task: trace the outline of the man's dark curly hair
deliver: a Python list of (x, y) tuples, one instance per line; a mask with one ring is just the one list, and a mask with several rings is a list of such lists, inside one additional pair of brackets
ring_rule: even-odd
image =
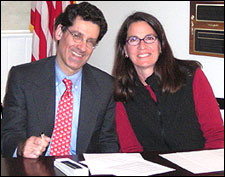
[(55, 23), (55, 29), (57, 28), (60, 23), (63, 26), (62, 31), (65, 32), (67, 28), (73, 25), (73, 23), (77, 16), (83, 17), (81, 18), (86, 21), (90, 21), (95, 24), (97, 24), (100, 28), (100, 33), (97, 40), (97, 44), (100, 41), (107, 31), (107, 23), (101, 10), (87, 2), (83, 2), (81, 3), (68, 5), (64, 12), (62, 13), (56, 18)]

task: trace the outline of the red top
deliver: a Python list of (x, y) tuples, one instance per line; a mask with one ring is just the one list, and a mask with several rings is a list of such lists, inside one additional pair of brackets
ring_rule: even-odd
[[(193, 91), (196, 113), (201, 129), (206, 140), (204, 149), (224, 148), (224, 127), (222, 118), (218, 104), (216, 100), (212, 89), (207, 79), (202, 70), (199, 67), (196, 71), (193, 82)], [(116, 128), (120, 142), (121, 152), (142, 152), (143, 150), (142, 146), (138, 141), (134, 132), (129, 122), (127, 114), (122, 102), (117, 102), (116, 107)], [(149, 91), (153, 99), (157, 101), (154, 93), (151, 88), (147, 85), (146, 87)]]

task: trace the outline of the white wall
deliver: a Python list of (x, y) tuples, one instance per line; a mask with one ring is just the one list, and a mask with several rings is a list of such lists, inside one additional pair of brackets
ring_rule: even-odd
[(1, 1), (1, 30), (29, 30), (30, 20), (30, 15), (31, 1)]
[(183, 59), (190, 59), (197, 60), (201, 62), (203, 66), (203, 70), (213, 88), (216, 97), (220, 97), (224, 98), (224, 58), (202, 56), (189, 54), (189, 21), (190, 5), (190, 1), (89, 1), (98, 7), (102, 10), (109, 25), (109, 28), (107, 33), (94, 52), (89, 62), (90, 63), (104, 70), (109, 73), (111, 73), (114, 59), (114, 47), (115, 43), (116, 35), (121, 25), (127, 16), (136, 11), (143, 11), (151, 14), (155, 16), (162, 24), (166, 33), (169, 42), (174, 53), (175, 57)]
[[(203, 66), (203, 70), (212, 86), (216, 97), (220, 97), (224, 98), (224, 58), (211, 57), (195, 55), (189, 55), (189, 23), (190, 1), (89, 1), (98, 7), (103, 11), (109, 26), (108, 32), (93, 53), (93, 55), (89, 61), (92, 64), (111, 74), (114, 60), (114, 46), (117, 33), (121, 25), (127, 16), (136, 11), (142, 11), (150, 13), (159, 19), (166, 31), (167, 37), (175, 56), (182, 59), (192, 59), (200, 61)], [(20, 42), (15, 42), (11, 44), (6, 43), (6, 39), (1, 40), (1, 102), (3, 97), (5, 84), (7, 78), (8, 70), (11, 66), (25, 62), (30, 61), (29, 57), (25, 56), (30, 56), (31, 44), (27, 46), (24, 46), (24, 39), (17, 38)], [(11, 47), (10, 51), (5, 51), (7, 46)], [(21, 47), (26, 48), (21, 51)], [(1, 35), (1, 39), (3, 39), (3, 35)], [(11, 55), (10, 59), (7, 55)], [(82, 1), (77, 1), (78, 3)], [(27, 52), (26, 54), (22, 52)]]

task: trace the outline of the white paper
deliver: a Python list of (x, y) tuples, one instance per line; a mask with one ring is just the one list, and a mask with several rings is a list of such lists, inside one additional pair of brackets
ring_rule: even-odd
[(224, 171), (224, 149), (218, 149), (216, 150), (206, 150), (198, 151), (186, 152), (182, 152), (167, 154), (163, 154), (159, 155), (166, 159), (189, 171), (196, 174), (201, 173), (207, 173), (211, 172)]
[(113, 153), (111, 154), (84, 154), (85, 161), (81, 162), (87, 165), (92, 175), (106, 175), (108, 174), (122, 176), (144, 176), (156, 174), (169, 172), (175, 170), (158, 164), (147, 161), (142, 158), (141, 154), (135, 153)]

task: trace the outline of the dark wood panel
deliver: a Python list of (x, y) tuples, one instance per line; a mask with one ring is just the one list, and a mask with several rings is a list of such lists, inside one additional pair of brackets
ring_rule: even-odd
[[(197, 16), (196, 18), (197, 13), (196, 10), (198, 5), (203, 6), (203, 5), (210, 6), (216, 6), (218, 5), (224, 7), (224, 1), (190, 1), (190, 30), (189, 39), (190, 37), (189, 52), (190, 54), (201, 55), (210, 56), (214, 56), (224, 58), (224, 36), (222, 40), (222, 42), (223, 46), (217, 46), (220, 47), (220, 51), (223, 51), (222, 55), (221, 52), (219, 53), (212, 51), (199, 51), (196, 49), (200, 48), (195, 46), (196, 44), (195, 40), (197, 37), (195, 34), (196, 30), (203, 30), (215, 32), (223, 32), (223, 37), (224, 35), (224, 21), (203, 20), (197, 20)], [(220, 15), (221, 15), (221, 7), (220, 9), (220, 13), (217, 14)], [(218, 17), (219, 20), (223, 19), (224, 18)], [(213, 41), (211, 45), (215, 44), (214, 43)], [(210, 12), (209, 14), (206, 15), (210, 15)], [(214, 15), (218, 13), (213, 14)]]

